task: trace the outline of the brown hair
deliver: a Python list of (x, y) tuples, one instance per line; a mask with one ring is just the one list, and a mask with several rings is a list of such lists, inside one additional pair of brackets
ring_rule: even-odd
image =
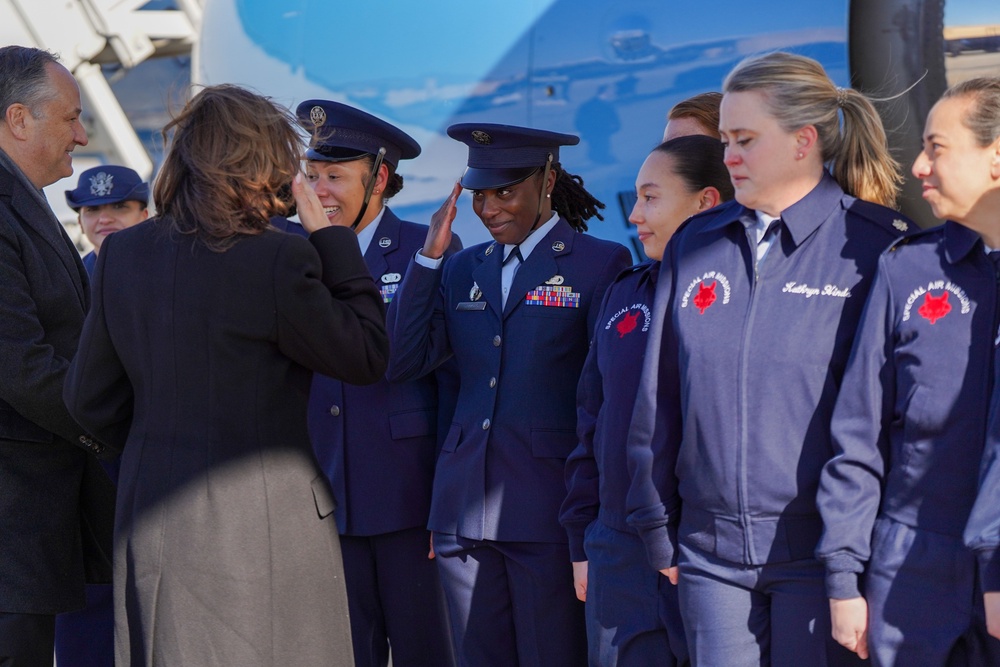
[(965, 126), (972, 131), (981, 148), (988, 146), (1000, 136), (1000, 77), (977, 77), (952, 86), (942, 95), (941, 99), (955, 98), (967, 96), (973, 99), (974, 103), (962, 121)]
[(673, 159), (672, 172), (682, 180), (688, 193), (694, 193), (708, 187), (714, 187), (720, 194), (720, 203), (734, 199), (734, 188), (724, 163), (724, 150), (720, 141), (704, 135), (690, 135), (675, 138), (659, 145), (652, 151), (664, 153)]
[(268, 227), (270, 217), (288, 215), (293, 206), (289, 186), (297, 171), (302, 147), (295, 120), (290, 113), (267, 98), (235, 85), (224, 84), (204, 88), (188, 102), (180, 113), (164, 127), (162, 133), (165, 143), (170, 139), (170, 146), (154, 186), (153, 197), (159, 215), (170, 218), (173, 229), (186, 234), (196, 234), (202, 242), (217, 251), (224, 251), (242, 235), (258, 235)]
[[(820, 64), (809, 57), (781, 52), (774, 52), (745, 59), (726, 77), (723, 86), (724, 93), (755, 91), (764, 93), (770, 115), (776, 119), (785, 131), (792, 132), (809, 125), (816, 127), (823, 161), (832, 164), (832, 174), (845, 192), (859, 198), (887, 206), (894, 206), (902, 179), (898, 164), (891, 156), (882, 122), (871, 102), (859, 92), (835, 87)], [(842, 127), (838, 111), (843, 113)]]
[(706, 135), (719, 139), (719, 124), (720, 114), (719, 110), (722, 98), (722, 93), (712, 91), (695, 95), (679, 102), (672, 107), (667, 116), (667, 121), (683, 118), (690, 118), (696, 121), (707, 131)]

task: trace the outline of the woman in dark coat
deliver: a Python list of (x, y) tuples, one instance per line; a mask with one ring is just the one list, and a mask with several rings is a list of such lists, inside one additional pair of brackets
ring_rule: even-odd
[[(94, 302), (64, 394), (71, 413), (122, 456), (115, 541), (116, 665), (133, 665), (353, 665), (339, 545), (329, 487), (314, 458), (306, 429), (307, 394), (313, 370), (353, 383), (374, 382), (384, 373), (388, 349), (382, 302), (349, 228), (331, 226), (316, 198), (297, 175), (300, 144), (290, 115), (264, 98), (232, 85), (204, 88), (166, 129), (173, 141), (153, 192), (159, 217), (108, 238), (100, 252), (92, 290)], [(289, 213), (291, 183), (309, 239), (274, 230), (268, 219)]]

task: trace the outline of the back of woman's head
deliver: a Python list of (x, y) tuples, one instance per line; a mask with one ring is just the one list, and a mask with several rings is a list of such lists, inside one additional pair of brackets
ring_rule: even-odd
[(235, 85), (226, 84), (205, 88), (192, 98), (180, 113), (163, 129), (163, 137), (170, 145), (154, 187), (154, 200), (161, 215), (171, 218), (174, 228), (184, 233), (193, 233), (213, 249), (225, 250), (241, 235), (259, 234), (268, 227), (270, 217), (288, 215), (292, 204), (289, 186), (297, 171), (301, 152), (301, 141), (291, 113), (266, 98)]
[(694, 193), (709, 187), (715, 188), (720, 193), (720, 202), (730, 201), (734, 196), (734, 189), (727, 169), (724, 163), (724, 148), (718, 139), (702, 135), (690, 135), (672, 139), (657, 146), (654, 151), (671, 156), (674, 173), (684, 182), (688, 192)]
[(941, 99), (958, 98), (966, 97), (971, 98), (973, 102), (962, 122), (973, 133), (980, 147), (985, 147), (1000, 138), (1000, 77), (981, 77), (968, 80), (950, 87), (943, 95)]
[(779, 51), (745, 59), (726, 77), (723, 86), (724, 93), (758, 91), (767, 101), (769, 114), (774, 117), (785, 131), (792, 132), (809, 125), (816, 127), (823, 162), (830, 163), (833, 176), (847, 193), (866, 200), (889, 206), (894, 206), (902, 179), (898, 164), (889, 153), (886, 136), (881, 120), (871, 102), (857, 91), (835, 87), (818, 61), (803, 56)]

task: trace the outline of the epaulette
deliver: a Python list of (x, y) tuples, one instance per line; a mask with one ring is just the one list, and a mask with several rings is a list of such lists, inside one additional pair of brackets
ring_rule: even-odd
[(886, 250), (887, 253), (891, 253), (904, 246), (930, 235), (941, 235), (943, 226), (939, 225), (926, 229), (920, 228), (893, 241)]
[(868, 220), (896, 235), (913, 233), (921, 230), (918, 226), (903, 214), (878, 204), (855, 198), (853, 202), (848, 206), (847, 210)]
[(615, 282), (620, 280), (631, 274), (648, 269), (657, 260), (648, 259), (646, 260), (635, 264), (622, 270), (615, 278)]

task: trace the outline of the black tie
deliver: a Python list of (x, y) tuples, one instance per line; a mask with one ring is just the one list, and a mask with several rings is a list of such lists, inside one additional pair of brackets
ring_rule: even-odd
[(504, 266), (508, 264), (512, 259), (516, 257), (519, 263), (523, 263), (524, 260), (521, 254), (519, 245), (517, 245), (507, 256), (503, 261)]

